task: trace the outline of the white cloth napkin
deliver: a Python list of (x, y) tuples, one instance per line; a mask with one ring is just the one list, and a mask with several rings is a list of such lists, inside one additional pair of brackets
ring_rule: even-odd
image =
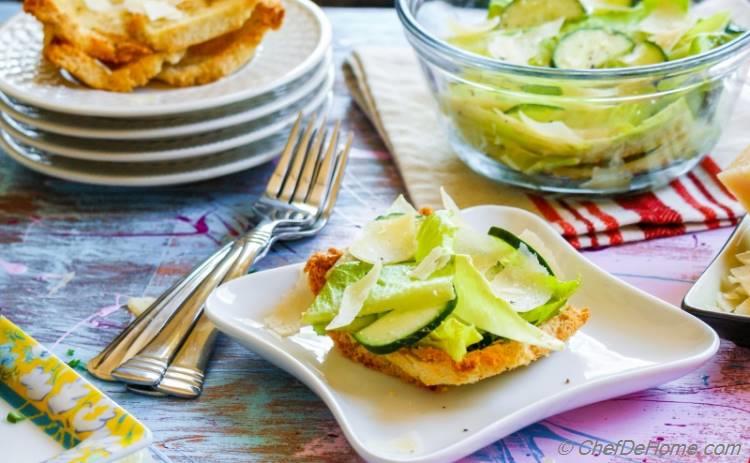
[(541, 195), (517, 188), (500, 185), (473, 172), (456, 157), (439, 122), (437, 105), (427, 86), (415, 55), (410, 48), (363, 47), (354, 50), (344, 65), (347, 84), (356, 102), (367, 115), (391, 152), (400, 171), (411, 199), (420, 206), (436, 206), (440, 204), (439, 187), (443, 185), (461, 207), (483, 204), (498, 204), (523, 208), (538, 214), (554, 225), (575, 247), (582, 248), (605, 246), (733, 225), (744, 212), (738, 203), (716, 178), (716, 173), (750, 144), (750, 86), (746, 85), (731, 121), (714, 151), (691, 173), (656, 191), (614, 199), (586, 199)]

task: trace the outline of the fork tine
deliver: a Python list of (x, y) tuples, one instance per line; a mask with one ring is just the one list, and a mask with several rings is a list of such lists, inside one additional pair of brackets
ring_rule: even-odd
[(328, 143), (322, 159), (320, 160), (319, 167), (314, 183), (307, 196), (305, 202), (311, 206), (320, 209), (331, 184), (332, 177), (335, 172), (335, 163), (341, 122), (337, 121), (331, 133), (328, 138)]
[(336, 202), (339, 191), (342, 184), (346, 166), (348, 162), (349, 155), (353, 141), (353, 134), (349, 131), (346, 136), (346, 143), (338, 156), (332, 181), (325, 197), (321, 215), (326, 221), (329, 217)]
[(276, 197), (281, 190), (284, 180), (287, 176), (292, 157), (293, 152), (299, 141), (299, 131), (304, 115), (300, 112), (293, 126), (289, 137), (280, 157), (277, 165), (267, 185), (265, 194), (270, 197)]
[(303, 203), (307, 198), (311, 189), (313, 188), (315, 177), (319, 169), (322, 147), (325, 140), (327, 131), (326, 129), (327, 117), (324, 116), (316, 132), (310, 147), (309, 153), (306, 159), (300, 179), (292, 199), (293, 203)]
[(289, 169), (287, 177), (284, 181), (283, 186), (277, 197), (280, 200), (284, 202), (291, 202), (296, 188), (301, 176), (302, 170), (306, 160), (310, 155), (310, 141), (316, 126), (316, 115), (312, 114), (304, 133), (294, 155), (292, 167)]

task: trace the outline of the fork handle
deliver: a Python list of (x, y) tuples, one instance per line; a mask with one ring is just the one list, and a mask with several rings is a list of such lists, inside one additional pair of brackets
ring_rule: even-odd
[(205, 377), (205, 371), (212, 352), (218, 331), (203, 312), (174, 359), (169, 365), (155, 389), (160, 392), (182, 398), (195, 398), (201, 394)]
[[(205, 371), (212, 352), (218, 331), (203, 312), (172, 362), (170, 363), (161, 380), (155, 388), (159, 392), (187, 399), (197, 397), (201, 394), (205, 377)], [(265, 236), (256, 235), (253, 239), (248, 238), (247, 249), (253, 251), (245, 254), (245, 262), (237, 261), (236, 273), (231, 272), (227, 274), (222, 282), (237, 278), (245, 274), (252, 264), (264, 256), (269, 248), (272, 241), (271, 235)]]
[(115, 379), (111, 375), (112, 371), (136, 354), (149, 342), (154, 338), (171, 317), (177, 308), (177, 299), (186, 296), (196, 288), (200, 283), (225, 256), (230, 250), (232, 244), (228, 244), (198, 265), (187, 275), (175, 283), (170, 289), (166, 291), (144, 312), (139, 316), (99, 354), (90, 360), (87, 365), (88, 371), (94, 376), (100, 379), (111, 381)]
[[(209, 294), (221, 283), (244, 275), (255, 260), (271, 242), (277, 222), (263, 222), (250, 233), (237, 240), (227, 256), (180, 305), (174, 315), (155, 338), (135, 356), (116, 369), (111, 375), (117, 379), (126, 383), (147, 386), (157, 386), (162, 379), (168, 367), (203, 311), (203, 307)], [(204, 347), (194, 350), (188, 346), (185, 356), (192, 352), (200, 352), (200, 356), (191, 356), (188, 363), (200, 368), (200, 376), (205, 366), (200, 364), (208, 354), (201, 354), (204, 348), (210, 350), (214, 336), (203, 336), (196, 340), (202, 342)], [(206, 329), (210, 335), (210, 330)]]

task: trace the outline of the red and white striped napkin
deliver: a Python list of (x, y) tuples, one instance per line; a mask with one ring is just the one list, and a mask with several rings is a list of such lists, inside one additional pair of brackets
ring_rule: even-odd
[(628, 242), (680, 235), (685, 233), (736, 225), (744, 212), (741, 206), (719, 181), (715, 175), (721, 170), (711, 156), (705, 158), (697, 168), (683, 177), (675, 180), (666, 187), (654, 191), (612, 199), (587, 200), (578, 198), (572, 199), (557, 197), (553, 198), (536, 195), (528, 195), (539, 213), (557, 228), (574, 247), (585, 248), (616, 245)]
[(410, 49), (365, 47), (355, 50), (344, 65), (348, 85), (354, 99), (368, 116), (393, 155), (411, 199), (420, 206), (440, 204), (439, 187), (443, 185), (461, 207), (483, 204), (498, 204), (520, 207), (538, 214), (550, 223), (576, 248), (602, 247), (735, 225), (745, 212), (739, 204), (717, 179), (717, 173), (750, 143), (750, 91), (747, 85), (731, 121), (714, 151), (691, 172), (660, 189), (644, 193), (613, 198), (588, 198), (544, 195), (497, 184), (471, 171), (453, 153), (438, 119), (438, 109), (423, 77), (415, 56)]

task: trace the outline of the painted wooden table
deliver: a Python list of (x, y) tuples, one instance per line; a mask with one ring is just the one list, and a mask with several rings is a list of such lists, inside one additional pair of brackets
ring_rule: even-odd
[[(189, 186), (142, 190), (89, 187), (36, 175), (0, 155), (0, 311), (63, 357), (70, 348), (84, 361), (96, 354), (131, 318), (121, 306), (129, 296), (155, 295), (218, 247), (219, 243), (247, 225), (248, 205), (259, 195), (272, 166)], [(750, 457), (750, 351), (723, 341), (719, 354), (703, 368), (673, 383), (549, 418), (495, 443), (465, 460), (494, 462), (721, 461), (747, 463)], [(107, 393), (141, 419), (154, 431), (158, 448), (175, 462), (357, 461), (325, 405), (301, 383), (224, 337), (220, 339), (202, 398), (192, 401), (147, 398), (126, 392), (121, 384), (98, 383)], [(362, 222), (389, 204), (404, 187), (394, 164), (361, 112), (352, 104), (340, 79), (336, 86), (335, 112), (356, 135), (356, 144), (340, 200), (330, 224), (316, 239), (280, 245), (258, 266), (260, 270), (303, 260), (314, 250), (347, 242)], [(589, 252), (587, 258), (625, 280), (676, 305), (731, 232), (725, 229)], [(327, 9), (335, 30), (335, 55), (339, 63), (354, 44), (405, 44), (393, 9)], [(603, 444), (622, 440), (638, 443), (698, 444), (702, 452), (691, 457), (580, 456), (596, 441)], [(704, 444), (742, 444), (739, 456), (716, 457), (703, 454)], [(0, 3), (0, 18), (5, 19), (18, 10), (17, 5)]]

